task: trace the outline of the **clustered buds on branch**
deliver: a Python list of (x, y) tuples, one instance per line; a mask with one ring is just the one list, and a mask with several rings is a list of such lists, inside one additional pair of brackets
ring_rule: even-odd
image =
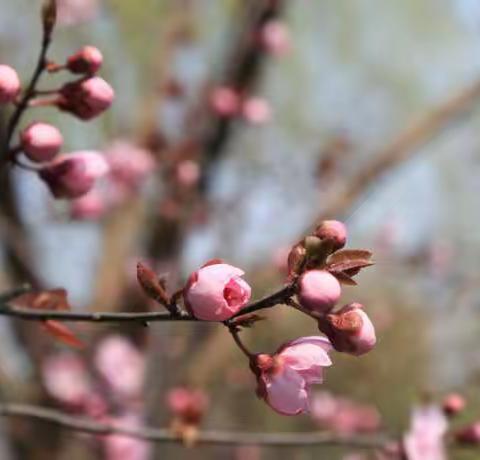
[[(62, 135), (56, 127), (41, 121), (36, 121), (21, 131), (19, 143), (16, 147), (9, 144), (24, 111), (30, 108), (52, 106), (69, 113), (83, 120), (90, 120), (98, 116), (110, 107), (114, 98), (114, 91), (106, 81), (96, 75), (103, 63), (103, 57), (100, 51), (92, 46), (84, 47), (69, 57), (64, 64), (57, 64), (48, 60), (46, 56), (56, 19), (56, 1), (46, 1), (42, 13), (44, 29), (44, 38), (37, 68), (30, 82), (22, 92), (19, 78), (15, 70), (5, 65), (0, 65), (0, 104), (14, 103), (16, 107), (10, 119), (6, 150), (8, 155), (6, 161), (25, 169), (37, 172), (39, 176), (47, 185), (55, 198), (77, 198), (89, 192), (97, 180), (108, 172), (107, 163), (96, 152), (86, 151), (75, 152), (71, 154), (59, 154), (63, 141)], [(56, 72), (66, 70), (74, 74), (82, 75), (80, 79), (65, 83), (61, 89), (44, 91), (36, 89), (37, 83), (43, 72)], [(19, 157), (22, 152), (31, 163), (24, 163)]]
[[(169, 298), (164, 280), (160, 281), (151, 270), (139, 263), (137, 274), (140, 284), (147, 295), (169, 309), (172, 315), (187, 316), (203, 321), (221, 322), (229, 328), (236, 343), (248, 358), (252, 370), (257, 380), (257, 394), (277, 412), (287, 415), (294, 415), (308, 411), (310, 386), (323, 381), (323, 368), (333, 364), (329, 355), (332, 349), (358, 356), (368, 352), (375, 346), (376, 338), (374, 326), (360, 304), (353, 302), (335, 311), (335, 307), (341, 296), (341, 283), (356, 284), (353, 278), (361, 269), (372, 265), (371, 252), (363, 250), (342, 250), (347, 238), (346, 227), (339, 221), (325, 221), (318, 226), (315, 232), (296, 244), (290, 251), (288, 285), (280, 291), (266, 298), (250, 304), (251, 288), (243, 278), (244, 271), (217, 259), (210, 261), (191, 274), (184, 288)], [(238, 334), (243, 327), (251, 327), (260, 319), (254, 312), (277, 305), (289, 305), (317, 320), (319, 329), (325, 336), (304, 337), (285, 343), (273, 354), (250, 352), (241, 341)], [(181, 295), (186, 312), (181, 310), (177, 301)]]

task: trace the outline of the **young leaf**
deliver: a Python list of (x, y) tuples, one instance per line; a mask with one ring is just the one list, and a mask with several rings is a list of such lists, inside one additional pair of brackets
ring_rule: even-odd
[(162, 284), (158, 278), (155, 272), (145, 265), (138, 261), (137, 266), (137, 279), (140, 285), (147, 296), (156, 301), (166, 306), (169, 302), (168, 296)]
[(85, 348), (84, 343), (79, 339), (76, 336), (69, 328), (62, 323), (57, 321), (52, 320), (44, 321), (43, 325), (46, 331), (54, 338), (58, 341), (66, 345), (76, 348)]

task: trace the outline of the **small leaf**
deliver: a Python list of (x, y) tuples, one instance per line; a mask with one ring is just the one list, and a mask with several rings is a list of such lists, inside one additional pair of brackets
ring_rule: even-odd
[(332, 275), (333, 275), (337, 278), (340, 283), (345, 285), (356, 286), (357, 284), (357, 282), (352, 278), (345, 273), (341, 272), (333, 272)]
[(367, 260), (351, 260), (349, 261), (341, 262), (333, 264), (329, 263), (326, 268), (331, 272), (347, 272), (351, 271), (354, 272), (364, 268), (374, 265), (374, 263)]
[(56, 0), (44, 0), (42, 8), (42, 19), (44, 32), (45, 36), (49, 37), (52, 33), (56, 23), (57, 15), (57, 7)]
[(76, 348), (85, 348), (84, 343), (79, 339), (76, 336), (70, 329), (62, 323), (57, 321), (52, 320), (48, 320), (43, 323), (44, 328), (52, 337), (66, 345)]
[(156, 301), (164, 305), (168, 304), (169, 300), (166, 292), (164, 286), (164, 280), (160, 281), (157, 276), (155, 272), (145, 265), (138, 261), (137, 268), (137, 279), (140, 285), (147, 296)]
[(28, 293), (21, 295), (9, 302), (14, 305), (34, 309), (64, 311), (70, 310), (70, 305), (67, 298), (67, 291), (61, 288), (55, 289)]
[(366, 250), (358, 249), (344, 249), (346, 250), (341, 250), (334, 253), (330, 256), (329, 261), (330, 264), (348, 261), (353, 260), (366, 260), (370, 261), (373, 255), (370, 251)]

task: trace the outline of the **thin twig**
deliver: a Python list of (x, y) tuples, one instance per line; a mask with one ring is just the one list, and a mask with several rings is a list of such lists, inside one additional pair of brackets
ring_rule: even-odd
[[(145, 312), (139, 313), (125, 312), (121, 313), (101, 312), (75, 312), (67, 311), (47, 310), (10, 306), (5, 300), (0, 306), (0, 315), (9, 316), (32, 321), (44, 321), (48, 320), (103, 323), (110, 322), (136, 322), (144, 324), (151, 322), (182, 321), (200, 321), (191, 315), (185, 312), (173, 315), (171, 313), (159, 312)], [(274, 306), (285, 302), (294, 294), (294, 286), (288, 285), (273, 293), (248, 305), (233, 316), (237, 317)], [(25, 293), (22, 287), (20, 291), (15, 290), (2, 295), (11, 301), (20, 294)], [(0, 301), (3, 299), (0, 295)]]
[[(196, 444), (207, 445), (251, 445), (274, 446), (313, 446), (317, 445), (332, 446), (342, 446), (369, 449), (381, 448), (394, 439), (384, 435), (363, 436), (359, 435), (340, 436), (330, 433), (319, 432), (301, 433), (261, 433), (201, 431), (196, 440)], [(82, 417), (71, 416), (48, 408), (23, 404), (0, 404), (0, 416), (25, 418), (55, 425), (64, 429), (96, 435), (120, 435), (147, 441), (161, 443), (184, 443), (180, 436), (167, 429), (158, 429), (149, 427), (135, 428), (114, 424), (101, 423)]]

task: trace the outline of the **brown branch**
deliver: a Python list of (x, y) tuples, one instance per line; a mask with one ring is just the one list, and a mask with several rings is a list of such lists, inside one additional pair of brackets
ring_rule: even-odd
[[(342, 446), (366, 449), (374, 449), (381, 448), (394, 439), (382, 434), (373, 436), (359, 435), (341, 436), (330, 433), (318, 432), (296, 433), (259, 433), (237, 432), (201, 431), (196, 440), (196, 444), (203, 445), (252, 445), (292, 447), (297, 446), (313, 446), (317, 445), (330, 446)], [(120, 425), (101, 423), (82, 417), (71, 416), (48, 408), (23, 404), (6, 403), (8, 404), (0, 404), (0, 416), (24, 418), (51, 424), (64, 429), (96, 435), (120, 435), (156, 443), (183, 443), (182, 438), (170, 430), (146, 427), (140, 428), (132, 428)]]
[(472, 85), (461, 90), (419, 119), (413, 121), (388, 144), (373, 156), (373, 160), (369, 163), (356, 175), (347, 181), (343, 190), (335, 191), (332, 200), (321, 213), (318, 219), (320, 221), (334, 216), (338, 217), (345, 214), (359, 198), (377, 179), (388, 171), (411, 158), (420, 148), (431, 140), (450, 124), (457, 120), (473, 109), (480, 96), (480, 80), (476, 80)]
[[(202, 322), (189, 314), (184, 312), (178, 315), (174, 315), (164, 312), (143, 312), (139, 313), (125, 312), (121, 313), (103, 312), (79, 312), (37, 309), (11, 306), (6, 303), (12, 300), (20, 294), (25, 292), (26, 287), (22, 287), (0, 295), (0, 302), (3, 300), (3, 305), (0, 304), (0, 315), (9, 316), (31, 321), (44, 321), (49, 320), (98, 323), (129, 322), (134, 322), (146, 325), (151, 322), (194, 321)], [(295, 285), (288, 285), (275, 292), (249, 304), (237, 313), (233, 318), (241, 316), (287, 302), (294, 293)]]

